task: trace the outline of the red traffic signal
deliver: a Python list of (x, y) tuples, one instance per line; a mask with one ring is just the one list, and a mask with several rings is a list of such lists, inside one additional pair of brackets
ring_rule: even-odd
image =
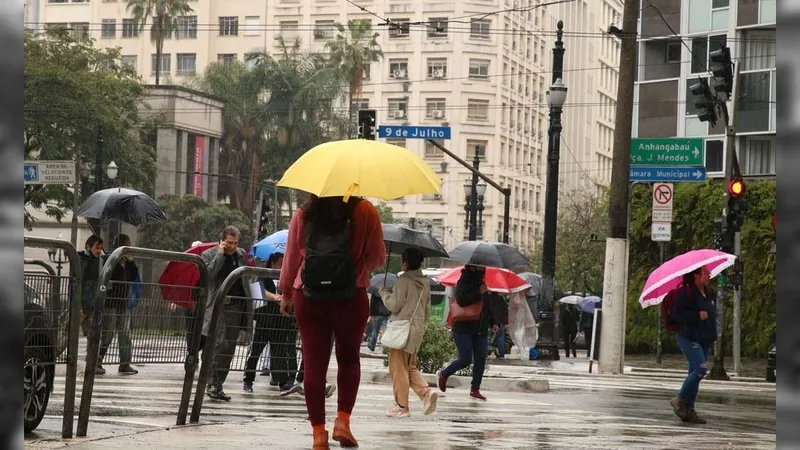
[(728, 187), (728, 191), (731, 196), (739, 198), (743, 196), (745, 189), (745, 187), (742, 179), (737, 178), (730, 181)]

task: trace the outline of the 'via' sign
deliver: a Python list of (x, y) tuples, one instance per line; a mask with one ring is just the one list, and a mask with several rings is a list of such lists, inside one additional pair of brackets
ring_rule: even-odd
[(631, 142), (630, 165), (659, 166), (704, 167), (704, 141), (700, 138), (633, 138)]
[(671, 222), (652, 222), (651, 231), (651, 240), (657, 242), (669, 242), (671, 239)]

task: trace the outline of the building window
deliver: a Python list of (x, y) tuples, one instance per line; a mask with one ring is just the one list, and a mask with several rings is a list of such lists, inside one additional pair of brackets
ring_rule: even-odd
[(486, 156), (486, 149), (489, 141), (484, 140), (480, 140), (468, 139), (466, 142), (466, 156), (468, 162), (473, 160), (477, 151), (479, 158), (484, 159)]
[(122, 38), (134, 38), (139, 36), (139, 26), (137, 22), (133, 19), (122, 19)]
[(772, 139), (754, 138), (747, 138), (746, 171), (746, 175), (760, 175), (775, 174), (775, 151)]
[(436, 98), (432, 99), (426, 99), (426, 118), (440, 120), (446, 118), (446, 99), (440, 98)]
[[(161, 56), (159, 72), (160, 75), (169, 75), (171, 71), (171, 54), (162, 54)], [(152, 64), (151, 75), (155, 76), (157, 68), (157, 55), (152, 53), (151, 62)]]
[(197, 16), (183, 16), (176, 19), (176, 37), (179, 39), (197, 39)]
[(741, 60), (742, 66), (739, 103), (736, 119), (737, 132), (763, 132), (776, 130), (776, 71), (775, 67), (776, 55), (776, 30), (755, 30), (747, 32), (744, 41), (744, 54)]
[(707, 140), (705, 143), (705, 166), (708, 172), (723, 172), (724, 144), (722, 140)]
[(709, 71), (709, 56), (710, 52), (714, 51), (726, 46), (727, 39), (725, 35), (719, 35), (717, 36), (713, 36), (694, 38), (691, 41), (691, 73), (696, 74), (701, 73), (705, 73)]
[(89, 22), (82, 22), (78, 23), (74, 23), (68, 24), (72, 31), (72, 34), (75, 38), (80, 39), (87, 38), (89, 35)]
[(430, 232), (433, 237), (440, 241), (444, 241), (444, 219), (438, 218), (430, 220)]
[(279, 24), (279, 34), (287, 44), (291, 44), (295, 42), (298, 37), (299, 24), (298, 21), (281, 21)]
[(238, 36), (239, 20), (239, 16), (227, 16), (225, 17), (219, 17), (219, 36)]
[(410, 20), (407, 18), (392, 20), (389, 26), (389, 35), (390, 39), (397, 39), (408, 38), (410, 35)]
[(246, 36), (258, 36), (259, 34), (260, 20), (259, 16), (246, 16), (244, 23), (244, 30), (243, 34)]
[(473, 39), (489, 39), (490, 37), (491, 20), (480, 20), (472, 19), (470, 26), (470, 37)]
[(237, 60), (237, 54), (218, 54), (217, 61), (218, 63), (226, 66), (230, 66), (234, 64)]
[(315, 24), (314, 33), (314, 40), (317, 41), (330, 40), (334, 38), (334, 34), (336, 29), (334, 21), (328, 20), (322, 21), (318, 20)]
[(448, 24), (446, 16), (445, 18), (432, 18), (428, 20), (427, 29), (427, 34), (429, 38), (438, 38), (447, 37), (448, 33)]
[(408, 79), (408, 59), (389, 59), (389, 78), (396, 79)]
[(488, 120), (489, 112), (488, 113), (489, 105), (489, 100), (484, 100), (468, 99), (467, 108), (467, 118), (470, 120)]
[(371, 64), (369, 63), (362, 63), (362, 79), (367, 80), (371, 79)]
[(469, 78), (478, 78), (483, 79), (488, 78), (489, 74), (489, 68), (490, 60), (470, 59), (469, 62)]
[[(427, 158), (443, 158), (444, 154), (440, 149), (426, 140), (425, 143), (425, 147), (424, 156)], [(436, 140), (437, 143), (444, 146), (444, 140)]]
[(405, 139), (387, 139), (385, 143), (389, 144), (404, 148), (407, 148), (407, 144)]
[(101, 24), (101, 38), (112, 39), (116, 37), (116, 19), (102, 19)]
[(680, 63), (682, 57), (681, 55), (683, 46), (681, 41), (669, 41), (665, 43), (665, 63)]
[(441, 79), (447, 77), (447, 58), (427, 58), (427, 78), (432, 79)]
[(196, 54), (177, 54), (177, 69), (176, 74), (179, 76), (188, 76), (195, 75), (196, 71)]
[(408, 104), (406, 99), (389, 99), (389, 119), (405, 119), (409, 116), (407, 115), (408, 109)]
[(121, 61), (123, 65), (128, 67), (131, 69), (136, 70), (137, 68), (137, 55), (124, 55), (121, 57)]

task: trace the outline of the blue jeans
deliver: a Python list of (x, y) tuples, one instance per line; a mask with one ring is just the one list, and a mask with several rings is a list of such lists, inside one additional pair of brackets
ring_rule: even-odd
[(681, 351), (687, 359), (688, 365), (688, 374), (678, 394), (687, 408), (694, 408), (696, 397), (697, 397), (700, 383), (707, 373), (707, 368), (706, 363), (710, 348), (708, 345), (692, 342), (678, 334), (677, 339), (678, 345)]
[(474, 362), (472, 374), (471, 390), (479, 390), (485, 370), (488, 347), (488, 337), (470, 333), (462, 333), (454, 332), (453, 337), (458, 353), (458, 358), (442, 371), (441, 375), (446, 379), (455, 373), (470, 366)]
[(496, 342), (497, 352), (497, 356), (503, 358), (505, 354), (505, 325), (500, 325), (497, 334)]
[(375, 349), (380, 330), (385, 329), (388, 321), (388, 317), (378, 316), (372, 316), (372, 326), (368, 346), (371, 350)]

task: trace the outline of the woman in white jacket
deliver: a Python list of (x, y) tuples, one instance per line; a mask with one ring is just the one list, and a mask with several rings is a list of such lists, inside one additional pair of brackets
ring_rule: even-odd
[(417, 367), (416, 356), (423, 339), (430, 312), (430, 281), (420, 270), (424, 255), (414, 249), (407, 249), (401, 256), (401, 268), (404, 272), (399, 277), (391, 294), (383, 286), (380, 290), (381, 297), (387, 309), (392, 313), (389, 319), (390, 323), (396, 320), (411, 320), (410, 329), (406, 345), (401, 349), (390, 349), (388, 358), (389, 370), (392, 377), (395, 407), (387, 412), (388, 417), (406, 417), (410, 415), (409, 406), (409, 388), (413, 390), (423, 402), (423, 414), (428, 415), (435, 411), (438, 398), (438, 394), (428, 386)]

